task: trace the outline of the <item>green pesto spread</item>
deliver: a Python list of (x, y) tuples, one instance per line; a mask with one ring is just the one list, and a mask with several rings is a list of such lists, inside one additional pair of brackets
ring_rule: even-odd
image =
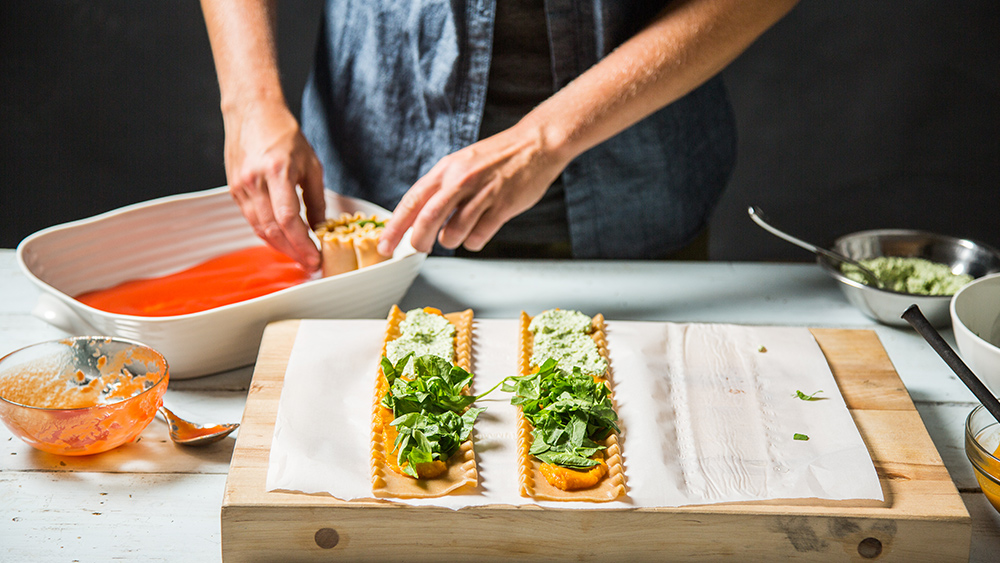
[[(972, 281), (973, 277), (965, 274), (954, 274), (947, 265), (915, 257), (878, 257), (873, 259), (861, 260), (860, 263), (872, 271), (887, 289), (903, 293), (922, 295), (953, 295), (963, 286)], [(845, 276), (861, 283), (868, 283), (857, 268), (846, 264), (841, 267)]]
[(592, 318), (578, 311), (556, 309), (552, 309), (543, 312), (533, 318), (529, 326), (529, 331), (536, 335), (541, 334), (552, 334), (556, 336), (568, 333), (578, 333), (589, 334), (592, 324)]
[[(386, 352), (388, 360), (394, 364), (411, 352), (417, 357), (425, 355), (434, 355), (445, 359), (449, 362), (453, 362), (455, 327), (446, 319), (440, 315), (425, 312), (421, 309), (415, 309), (407, 312), (404, 320), (399, 323), (400, 336), (387, 344)], [(404, 369), (404, 375), (408, 376), (412, 375), (414, 363), (410, 361)]]
[(607, 362), (599, 351), (597, 345), (589, 335), (591, 331), (592, 319), (582, 313), (575, 311), (552, 309), (537, 315), (529, 325), (529, 330), (534, 336), (533, 352), (531, 362), (532, 366), (540, 366), (549, 358), (556, 360), (558, 369), (567, 373), (572, 373), (574, 367), (578, 367), (585, 375), (600, 376), (607, 370)]

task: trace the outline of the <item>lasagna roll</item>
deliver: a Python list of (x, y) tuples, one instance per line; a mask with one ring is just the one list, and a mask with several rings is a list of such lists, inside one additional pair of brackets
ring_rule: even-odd
[(338, 218), (332, 218), (315, 227), (314, 231), (321, 244), (322, 266), (322, 276), (327, 277), (351, 271), (390, 259), (379, 254), (376, 248), (381, 233), (385, 226), (387, 220), (382, 220), (375, 216), (367, 215), (360, 211), (353, 214), (344, 213)]

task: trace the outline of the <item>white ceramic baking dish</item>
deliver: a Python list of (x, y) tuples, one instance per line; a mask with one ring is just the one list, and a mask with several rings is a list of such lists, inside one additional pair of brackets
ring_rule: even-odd
[[(125, 207), (95, 217), (47, 228), (24, 239), (17, 248), (17, 260), (24, 273), (42, 291), (33, 314), (70, 334), (115, 336), (140, 341), (160, 351), (167, 359), (172, 379), (186, 379), (254, 363), (264, 327), (271, 321), (292, 318), (384, 318), (392, 304), (400, 300), (414, 280), (426, 255), (411, 248), (408, 233), (390, 260), (363, 269), (323, 279), (316, 279), (261, 297), (197, 313), (164, 317), (145, 317), (109, 313), (85, 305), (72, 297), (133, 279), (161, 276), (188, 268), (220, 254), (263, 243), (245, 221), (225, 187), (167, 197)], [(386, 218), (390, 212), (373, 204), (327, 191), (327, 216), (358, 210)]]

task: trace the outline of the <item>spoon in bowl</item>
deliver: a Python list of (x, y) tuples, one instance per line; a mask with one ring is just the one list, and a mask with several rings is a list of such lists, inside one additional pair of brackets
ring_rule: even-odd
[(169, 427), (169, 435), (175, 443), (186, 446), (204, 446), (221, 440), (239, 427), (239, 423), (216, 424), (204, 425), (190, 422), (176, 415), (166, 407), (161, 405), (158, 412), (166, 419)]
[(748, 210), (751, 219), (760, 226), (774, 235), (813, 253), (826, 257), (843, 264), (847, 264), (857, 269), (873, 287), (883, 288), (883, 284), (875, 274), (869, 269), (858, 262), (839, 253), (812, 244), (781, 231), (770, 224), (759, 207), (751, 206)]
[[(203, 446), (219, 441), (227, 436), (239, 427), (239, 423), (203, 425), (190, 422), (178, 416), (161, 404), (158, 410), (168, 424), (170, 437), (177, 444), (188, 446)], [(107, 341), (107, 337), (73, 338), (71, 346), (72, 359), (71, 364), (79, 375), (78, 385), (85, 385), (102, 376), (102, 367), (110, 364), (107, 354), (103, 348)], [(146, 365), (142, 362), (132, 362), (121, 369), (121, 377), (135, 378), (146, 375)]]

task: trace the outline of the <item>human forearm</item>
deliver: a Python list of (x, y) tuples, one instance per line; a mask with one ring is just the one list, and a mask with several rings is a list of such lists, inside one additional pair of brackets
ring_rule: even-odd
[(200, 0), (216, 66), (220, 87), (223, 115), (245, 112), (254, 103), (270, 102), (285, 105), (278, 68), (275, 36), (276, 6), (274, 0)]
[[(219, 80), (225, 131), (225, 166), (230, 192), (257, 235), (310, 270), (318, 269), (321, 255), (309, 235), (309, 227), (325, 219), (325, 201), (321, 166), (285, 101), (279, 77), (275, 41), (275, 3), (271, 0), (201, 0)], [(308, 220), (304, 223), (300, 216), (299, 189)]]
[(788, 12), (799, 0), (680, 0), (670, 4), (649, 25), (527, 115), (518, 126), (536, 131), (559, 161), (566, 162), (685, 95), (718, 73), (748, 47), (756, 38)]
[(724, 68), (763, 32), (790, 10), (797, 0), (676, 0), (670, 4), (645, 28), (525, 116), (516, 125), (442, 158), (405, 193), (382, 237), (380, 252), (386, 254), (397, 245), (406, 229), (412, 226), (411, 244), (420, 251), (430, 251), (436, 234), (439, 243), (452, 249), (460, 244), (473, 251), (481, 249), (506, 221), (535, 204), (572, 159), (692, 91)]

